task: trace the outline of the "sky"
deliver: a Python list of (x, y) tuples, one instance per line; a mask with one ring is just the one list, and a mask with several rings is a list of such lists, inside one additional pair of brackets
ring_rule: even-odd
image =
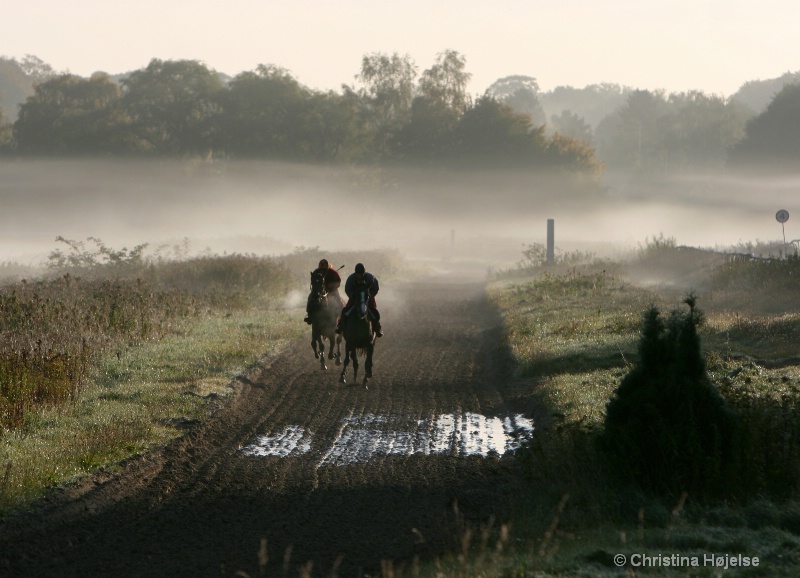
[(301, 83), (313, 89), (339, 91), (342, 84), (354, 84), (364, 55), (376, 52), (411, 56), (420, 72), (430, 67), (443, 50), (456, 50), (466, 58), (466, 70), (473, 76), (467, 90), (472, 94), (482, 94), (496, 79), (511, 75), (534, 76), (544, 92), (559, 86), (580, 87), (605, 82), (642, 89), (676, 92), (696, 90), (729, 97), (746, 81), (771, 79), (800, 69), (800, 48), (796, 26), (800, 19), (800, 3), (795, 0), (651, 0), (381, 0), (135, 0), (0, 0), (0, 56), (19, 58), (32, 53), (58, 70), (89, 77), (96, 70), (117, 74), (146, 67), (153, 57), (164, 60), (193, 59), (232, 76), (262, 64), (274, 64), (289, 70)]

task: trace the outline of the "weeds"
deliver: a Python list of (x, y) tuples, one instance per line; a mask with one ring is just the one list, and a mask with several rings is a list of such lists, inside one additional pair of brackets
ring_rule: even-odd
[[(600, 278), (597, 271), (586, 268), (530, 271), (527, 281), (490, 289), (490, 300), (499, 307), (506, 321), (506, 334), (518, 365), (517, 374), (536, 383), (536, 393), (531, 399), (539, 415), (537, 433), (517, 456), (517, 463), (530, 489), (515, 500), (515, 537), (529, 543), (524, 554), (517, 552), (517, 566), (526, 568), (525, 573), (503, 575), (624, 575), (611, 561), (613, 554), (646, 551), (742, 553), (762, 556), (770, 565), (759, 574), (795, 576), (800, 492), (800, 365), (796, 352), (798, 287), (790, 282), (799, 274), (792, 258), (765, 260), (724, 260), (720, 254), (673, 246), (671, 239), (657, 239), (641, 252), (633, 270), (647, 272), (648, 279), (668, 278), (669, 291), (656, 284), (645, 290), (624, 280), (630, 264)], [(670, 504), (669, 498), (647, 489), (637, 475), (620, 480), (596, 445), (614, 389), (642, 359), (636, 348), (640, 316), (652, 306), (665, 309), (682, 283), (684, 293), (699, 286), (706, 306), (701, 359), (706, 365), (707, 377), (738, 416), (741, 442), (727, 459), (736, 473), (724, 484), (736, 492), (685, 493)], [(550, 559), (539, 555), (554, 521), (546, 515), (566, 492), (570, 496), (553, 529), (563, 537)], [(680, 569), (639, 569), (637, 575), (683, 575)]]

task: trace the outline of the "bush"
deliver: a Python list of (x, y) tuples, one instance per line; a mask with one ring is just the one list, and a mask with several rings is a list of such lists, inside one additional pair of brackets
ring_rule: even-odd
[(639, 362), (622, 380), (608, 404), (603, 431), (599, 439), (600, 447), (610, 458), (617, 472), (632, 479), (646, 489), (669, 494), (677, 494), (686, 491), (695, 496), (708, 496), (728, 493), (733, 475), (739, 427), (737, 416), (708, 377), (696, 327), (702, 322), (702, 313), (695, 308), (695, 298), (691, 294), (684, 302), (690, 307), (688, 312), (676, 310), (665, 320), (657, 308), (651, 307), (645, 314), (639, 349)]

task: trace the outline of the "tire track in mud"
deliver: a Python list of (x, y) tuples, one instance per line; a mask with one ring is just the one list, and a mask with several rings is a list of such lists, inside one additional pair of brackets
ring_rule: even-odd
[[(259, 576), (258, 551), (262, 537), (267, 540), (266, 576), (298, 576), (300, 567), (313, 560), (313, 576), (327, 576), (335, 566), (341, 576), (380, 574), (381, 560), (394, 560), (396, 569), (416, 556), (431, 557), (458, 548), (458, 521), (452, 507), (457, 500), (465, 517), (476, 521), (505, 516), (505, 492), (513, 480), (505, 459), (433, 452), (413, 454), (411, 441), (432, 444), (438, 415), (528, 413), (532, 408), (518, 405), (521, 398), (505, 399), (494, 356), (499, 320), (488, 307), (480, 284), (429, 281), (403, 284), (392, 289), (405, 307), (393, 310), (390, 298), (380, 302), (386, 336), (377, 342), (373, 379), (368, 388), (337, 384), (340, 367), (329, 363), (328, 371), (321, 371), (306, 337), (275, 358), (264, 361), (233, 385), (238, 392), (228, 405), (161, 452), (130, 461), (119, 476), (95, 477), (0, 522), (0, 575), (40, 576), (234, 576), (238, 570)], [(310, 437), (310, 449), (286, 455), (248, 456), (240, 450), (259, 436), (276, 435), (298, 427)], [(347, 434), (355, 446), (372, 443), (382, 449), (367, 460), (343, 463), (329, 459)], [(468, 436), (479, 420), (466, 418), (460, 424)], [(378, 441), (359, 441), (364, 431), (374, 432)]]

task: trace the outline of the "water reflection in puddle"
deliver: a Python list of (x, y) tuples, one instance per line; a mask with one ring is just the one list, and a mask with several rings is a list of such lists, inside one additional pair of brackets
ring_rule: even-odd
[[(533, 431), (533, 421), (520, 415), (505, 417), (489, 417), (474, 413), (444, 414), (428, 419), (418, 421), (415, 429), (387, 427), (388, 417), (371, 414), (347, 418), (343, 422), (338, 435), (329, 448), (321, 448), (322, 457), (320, 465), (342, 465), (365, 462), (374, 456), (401, 455), (477, 455), (486, 456), (493, 452), (500, 455), (516, 450)], [(259, 436), (248, 445), (239, 450), (246, 455), (287, 457), (311, 451), (314, 434), (299, 426), (290, 426), (279, 433)]]
[(264, 435), (256, 437), (251, 444), (241, 449), (241, 451), (249, 455), (258, 456), (269, 456), (286, 457), (290, 455), (294, 452), (303, 453), (310, 451), (311, 445), (311, 436), (306, 436), (305, 429), (298, 426), (291, 426), (284, 429), (281, 433), (274, 435)]

